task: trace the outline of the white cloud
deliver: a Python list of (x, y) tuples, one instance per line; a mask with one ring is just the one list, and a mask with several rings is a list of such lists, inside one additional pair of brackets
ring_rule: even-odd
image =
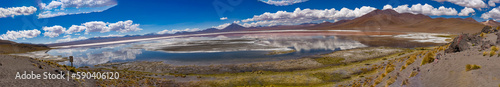
[[(343, 8), (339, 10), (334, 9), (336, 8), (320, 10), (316, 9), (303, 9), (297, 8), (292, 12), (282, 11), (278, 11), (275, 13), (266, 12), (266, 13), (259, 15), (255, 15), (254, 17), (243, 20), (241, 20), (243, 26), (247, 27), (262, 26), (284, 25), (298, 24), (301, 23), (309, 23), (315, 21), (333, 20), (352, 19), (358, 17), (359, 17), (376, 9), (376, 8), (371, 7), (367, 6), (364, 6), (360, 8), (355, 8), (354, 10), (346, 8)], [(222, 26), (218, 28), (223, 28)]]
[(484, 1), (482, 0), (435, 0), (433, 1), (443, 2), (445, 1), (453, 3), (458, 5), (461, 6), (472, 8), (484, 8), (488, 7)]
[(66, 30), (67, 29), (63, 27), (58, 25), (54, 25), (56, 26), (48, 27), (43, 27), (44, 32), (45, 30), (44, 36), (45, 36), (52, 37), (50, 38), (56, 37), (65, 32)]
[(133, 21), (129, 20), (125, 21), (117, 21), (119, 22), (109, 24), (108, 26), (111, 31), (117, 31), (122, 33), (134, 31), (139, 31), (143, 29), (139, 28), (138, 29), (139, 24), (133, 24)]
[(53, 1), (48, 4), (42, 3), (40, 3), (42, 8), (47, 10), (51, 10), (55, 8), (59, 8), (63, 9), (66, 8), (74, 8), (91, 7), (102, 7), (106, 6), (115, 5), (117, 4), (116, 0), (56, 0), (58, 1)]
[(44, 33), (45, 36), (53, 37), (56, 37), (63, 33), (67, 34), (71, 34), (81, 32), (85, 30), (86, 35), (87, 34), (91, 32), (97, 32), (104, 33), (112, 31), (123, 33), (142, 30), (144, 29), (139, 28), (139, 24), (133, 24), (133, 21), (131, 20), (128, 20), (124, 21), (119, 21), (115, 23), (107, 23), (100, 21), (93, 21), (84, 23), (81, 25), (73, 25), (66, 30), (67, 29), (63, 27), (58, 25), (50, 27), (43, 27), (43, 30), (47, 32)]
[(64, 35), (66, 36), (62, 36), (65, 38), (71, 37), (71, 35)]
[(285, 6), (294, 4), (299, 3), (305, 2), (309, 0), (258, 0), (261, 1), (267, 4), (278, 6)]
[(100, 21), (93, 21), (91, 22), (87, 22), (83, 24), (86, 28), (85, 32), (87, 33), (92, 32), (99, 32), (101, 33), (110, 32), (110, 29), (105, 25), (108, 25), (104, 22)]
[[(292, 12), (282, 11), (278, 11), (274, 13), (266, 12), (262, 14), (253, 16), (254, 17), (238, 21), (238, 23), (245, 27), (267, 26), (282, 25), (291, 25), (305, 23), (317, 22), (337, 20), (352, 19), (362, 16), (377, 9), (376, 8), (367, 6), (361, 6), (363, 7), (353, 9), (343, 8), (339, 10), (334, 8), (321, 10), (317, 9), (303, 9), (297, 8)], [(400, 13), (405, 13), (422, 14), (432, 16), (443, 16), (441, 15), (455, 16), (459, 14), (455, 8), (441, 6), (436, 8), (428, 4), (415, 4), (410, 7), (407, 5), (402, 5), (395, 8), (390, 5), (385, 5), (382, 9), (393, 9)], [(470, 8), (466, 8), (461, 12), (460, 16), (464, 16), (476, 12)], [(220, 29), (225, 27), (230, 24), (228, 23), (221, 25), (212, 27)]]
[(383, 10), (389, 9), (393, 9), (394, 8), (390, 5), (385, 5), (383, 8)]
[(179, 30), (173, 29), (175, 30), (164, 30), (157, 33), (158, 34), (174, 34), (178, 32), (192, 32), (201, 30), (198, 28), (191, 28), (193, 29), (188, 28), (183, 30)]
[(495, 20), (500, 20), (500, 7), (496, 7), (498, 8), (494, 8), (488, 12), (482, 14), (481, 18), (486, 19), (490, 19), (491, 18)]
[(36, 12), (37, 10), (38, 9), (32, 6), (28, 7), (24, 6), (20, 7), (16, 7), (4, 8), (0, 8), (0, 18), (9, 17), (13, 17), (19, 15), (30, 15)]
[(80, 14), (96, 12), (101, 12), (106, 10), (117, 5), (117, 1), (115, 0), (56, 0), (47, 4), (45, 3), (41, 3), (39, 4), (43, 11), (37, 15), (40, 18), (47, 18), (66, 15)]
[(67, 36), (69, 35), (65, 36), (64, 35), (65, 39), (60, 39), (56, 40), (56, 43), (65, 42), (75, 41), (79, 40), (83, 40), (88, 39), (88, 38), (81, 36), (77, 38), (71, 38), (71, 36)]
[(223, 18), (220, 18), (220, 20), (227, 20), (229, 18), (225, 17), (221, 17)]
[[(398, 12), (399, 13), (405, 13), (422, 14), (432, 16), (437, 16), (446, 15), (453, 16), (458, 14), (457, 10), (454, 8), (450, 8), (452, 7), (447, 8), (443, 6), (438, 7), (440, 8), (435, 8), (431, 5), (427, 4), (421, 5), (423, 4), (415, 4), (410, 7), (407, 7), (410, 5), (401, 5), (395, 8), (391, 8), (394, 10)], [(383, 7), (390, 7), (386, 5)], [(390, 8), (386, 8), (388, 9)]]
[(500, 0), (491, 0), (488, 2), (489, 6), (493, 6), (492, 7), (496, 6), (496, 3), (500, 3)]
[(211, 26), (214, 28), (218, 29), (222, 29), (232, 24), (230, 23), (224, 23), (226, 24), (222, 24), (218, 26)]
[(0, 39), (5, 40), (17, 40), (19, 38), (32, 38), (36, 37), (42, 33), (39, 30), (35, 29), (34, 30), (30, 30), (14, 31), (9, 31), (11, 30), (7, 31), (7, 33), (6, 34), (2, 34), (0, 37)]
[(85, 26), (73, 25), (69, 28), (68, 29), (66, 32), (67, 34), (71, 34), (76, 32), (80, 32), (86, 30), (86, 27)]
[(462, 16), (469, 16), (470, 13), (473, 13), (474, 15), (475, 10), (472, 8), (465, 7), (465, 8), (461, 10), (461, 12), (457, 15)]

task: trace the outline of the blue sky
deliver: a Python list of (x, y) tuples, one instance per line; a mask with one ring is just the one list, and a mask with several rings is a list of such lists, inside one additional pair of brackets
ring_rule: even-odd
[[(489, 5), (488, 0), (484, 1), (486, 7), (479, 5), (473, 5), (455, 4), (457, 0), (389, 0), (385, 1), (375, 0), (295, 0), (295, 2), (273, 2), (254, 0), (116, 0), (94, 0), (97, 1), (104, 1), (104, 4), (96, 4), (81, 2), (83, 4), (77, 4), (69, 5), (59, 0), (36, 0), (32, 1), (28, 0), (0, 0), (0, 8), (6, 9), (25, 6), (26, 7), (33, 7), (37, 9), (35, 12), (28, 12), (25, 14), (12, 14), (5, 17), (0, 16), (0, 34), (3, 34), (2, 39), (26, 43), (52, 43), (83, 39), (101, 36), (118, 35), (132, 35), (154, 33), (158, 33), (165, 30), (169, 31), (176, 30), (199, 30), (226, 25), (230, 23), (236, 23), (247, 26), (259, 26), (280, 25), (299, 24), (303, 22), (309, 22), (332, 21), (343, 19), (351, 19), (357, 17), (367, 11), (355, 11), (356, 8), (364, 9), (370, 11), (374, 9), (384, 9), (384, 6), (390, 5), (394, 8), (406, 4), (410, 6), (417, 4), (422, 5), (426, 4), (432, 6), (436, 9), (441, 6), (448, 8), (452, 8), (458, 12), (446, 11), (433, 11), (426, 14), (432, 17), (458, 17), (462, 18), (471, 17), (479, 21), (484, 21), (487, 19), (481, 18), (483, 14), (495, 10), (498, 6)], [(335, 17), (331, 16), (297, 17), (293, 16), (281, 17), (271, 17), (278, 14), (282, 16), (298, 14), (300, 13), (292, 13), (298, 9), (303, 12), (309, 12), (309, 14), (315, 14), (324, 10), (335, 10), (340, 11), (343, 7), (354, 11), (348, 11), (357, 14), (339, 16), (341, 12), (336, 12)], [(93, 30), (85, 29), (70, 33), (65, 33), (73, 25), (85, 27), (87, 22), (102, 22), (109, 30)], [(475, 11), (467, 15), (458, 16), (466, 6)], [(18, 32), (22, 31), (35, 29), (39, 31), (28, 35), (20, 35), (16, 36), (16, 34), (27, 34)], [(58, 12), (66, 14), (47, 16), (41, 16), (50, 12), (53, 14)], [(494, 19), (500, 19), (492, 12), (489, 18)], [(308, 20), (292, 21), (302, 17)], [(51, 2), (62, 2), (62, 6)], [(414, 11), (414, 13), (426, 13), (423, 11)], [(7, 34), (8, 31), (16, 31), (16, 33)], [(404, 12), (404, 9), (399, 9), (398, 12)], [(110, 28), (114, 24), (118, 26), (114, 28)], [(61, 28), (66, 31), (57, 31)], [(308, 8), (313, 11), (303, 10)], [(263, 15), (266, 11), (270, 14)], [(281, 13), (276, 11), (286, 11)], [(5, 38), (10, 35), (10, 39)], [(81, 0), (85, 2), (90, 0)], [(59, 28), (53, 26), (60, 26)], [(494, 4), (498, 4), (493, 1)]]

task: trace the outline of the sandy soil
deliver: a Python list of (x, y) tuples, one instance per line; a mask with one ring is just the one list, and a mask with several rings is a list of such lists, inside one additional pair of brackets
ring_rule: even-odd
[[(462, 52), (454, 53), (449, 53), (442, 56), (442, 59), (430, 64), (425, 65), (420, 67), (420, 73), (416, 76), (414, 78), (410, 78), (410, 85), (408, 86), (415, 87), (497, 87), (500, 83), (500, 57), (494, 54), (491, 58), (489, 55), (483, 56), (483, 51), (479, 51), (481, 46), (474, 46), (473, 48)], [(476, 70), (466, 71), (465, 68), (467, 64), (475, 64), (481, 66), (481, 68)], [(495, 42), (497, 37), (492, 34), (488, 34), (484, 41), (489, 40)], [(398, 86), (401, 84), (399, 83), (391, 86)], [(406, 77), (410, 75), (401, 75)], [(484, 51), (490, 52), (489, 49)], [(438, 53), (444, 54), (442, 51)], [(416, 61), (422, 61), (420, 59)], [(414, 67), (419, 67), (417, 66), (411, 66)]]

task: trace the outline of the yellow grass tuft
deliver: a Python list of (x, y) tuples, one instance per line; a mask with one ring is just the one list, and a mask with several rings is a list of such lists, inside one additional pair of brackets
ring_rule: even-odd
[(435, 53), (433, 52), (428, 52), (427, 55), (424, 56), (424, 58), (421, 63), (421, 66), (427, 64), (428, 63), (432, 63), (434, 61), (435, 57)]
[(466, 71), (474, 70), (482, 68), (481, 67), (481, 66), (474, 64), (470, 65), (472, 64), (467, 64), (466, 67)]
[(394, 77), (389, 79), (388, 81), (387, 79), (386, 86), (387, 87), (395, 82), (397, 78), (395, 75)]
[(480, 34), (480, 37), (485, 37), (486, 32), (485, 34), (484, 32)]
[(495, 29), (500, 30), (500, 26)]
[(413, 61), (414, 63), (417, 57), (416, 55), (414, 55), (410, 56), (410, 58), (406, 61), (406, 65), (409, 65), (413, 63)]
[(407, 65), (403, 65), (400, 70), (401, 71), (405, 69), (406, 69)]
[(408, 83), (408, 79), (404, 80), (403, 79), (402, 85), (407, 85)]
[(484, 53), (483, 51), (483, 56), (486, 56), (487, 54), (486, 50)]
[(381, 81), (382, 83), (383, 77), (379, 77), (374, 80), (375, 84), (373, 85), (379, 84)]
[(381, 77), (385, 77), (387, 75), (386, 71), (385, 73), (383, 73), (382, 72)]
[(394, 70), (394, 66), (392, 65), (388, 65), (385, 70), (387, 74), (388, 73), (389, 73), (393, 71)]
[(490, 52), (490, 57), (491, 57), (496, 54), (496, 52), (492, 50)]
[(412, 72), (411, 73), (409, 77), (410, 78), (415, 76), (419, 73), (418, 72), (414, 71)]
[(491, 49), (491, 50), (496, 52), (497, 50), (498, 52), (498, 48), (496, 46), (492, 46)]

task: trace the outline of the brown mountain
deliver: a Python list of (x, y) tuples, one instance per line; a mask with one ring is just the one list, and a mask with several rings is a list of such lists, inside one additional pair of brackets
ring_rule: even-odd
[(476, 20), (470, 17), (463, 19), (464, 20), (472, 22), (478, 22)]
[(492, 26), (500, 26), (500, 22), (499, 22), (492, 20), (487, 20), (489, 21), (481, 22), (481, 23), (485, 25)]
[(247, 28), (244, 27), (238, 24), (234, 23), (233, 23), (228, 26), (220, 30), (223, 32), (226, 31), (239, 31), (247, 29)]
[(385, 31), (408, 32), (423, 32), (444, 33), (467, 33), (478, 32), (484, 25), (477, 22), (473, 22), (470, 18), (464, 19), (452, 18), (446, 19), (448, 18), (432, 18), (428, 16), (420, 14), (403, 13), (399, 13), (391, 9), (385, 10), (375, 10), (362, 16), (349, 21), (331, 26), (309, 28), (312, 29), (329, 30), (333, 29), (333, 30), (337, 29), (342, 30), (353, 30), (376, 31)]

